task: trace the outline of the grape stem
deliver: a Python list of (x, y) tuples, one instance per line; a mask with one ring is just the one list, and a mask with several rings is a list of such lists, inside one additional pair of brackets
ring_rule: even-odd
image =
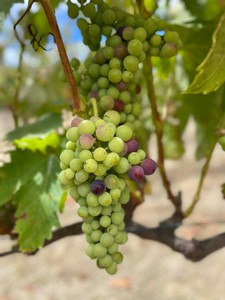
[(157, 101), (154, 86), (152, 70), (152, 64), (151, 59), (152, 58), (148, 57), (146, 59), (146, 63), (144, 68), (145, 78), (146, 80), (149, 99), (152, 111), (153, 120), (155, 128), (157, 142), (158, 154), (158, 164), (164, 188), (165, 188), (167, 195), (168, 199), (173, 203), (176, 208), (178, 215), (182, 216), (181, 207), (181, 198), (179, 193), (176, 197), (172, 192), (170, 182), (167, 175), (165, 167), (165, 164), (164, 149), (162, 141), (163, 133), (163, 122), (159, 113), (157, 105)]
[[(39, 2), (43, 8), (46, 16), (50, 25), (59, 54), (64, 71), (68, 82), (70, 86), (73, 98), (73, 101), (74, 109), (76, 112), (80, 110), (81, 106), (81, 103), (76, 83), (73, 74), (71, 66), (69, 61), (61, 35), (58, 25), (57, 20), (52, 7), (51, 2), (50, 0), (31, 0), (28, 5), (27, 9), (26, 10), (20, 18), (14, 25), (14, 30), (19, 23), (30, 10), (34, 2)], [(19, 39), (17, 34), (16, 33), (17, 38)]]
[(92, 97), (94, 98), (90, 98), (90, 100), (89, 100), (92, 106), (93, 110), (93, 116), (98, 117), (99, 115), (98, 114), (98, 110), (96, 98)]

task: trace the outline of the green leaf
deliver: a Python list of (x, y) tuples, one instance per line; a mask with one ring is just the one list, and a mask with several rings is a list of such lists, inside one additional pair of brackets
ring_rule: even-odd
[(195, 93), (193, 94), (200, 93), (207, 94), (213, 91), (218, 90), (220, 86), (224, 83), (225, 79), (225, 50), (224, 52), (225, 46), (225, 13), (221, 18), (213, 35), (213, 42), (212, 47), (203, 61), (197, 68), (198, 73), (188, 88), (184, 93)]
[(35, 122), (31, 124), (27, 124), (21, 127), (17, 128), (7, 134), (6, 138), (7, 140), (11, 141), (25, 137), (32, 137), (36, 136), (40, 137), (45, 136), (50, 132), (57, 128), (61, 126), (62, 122), (62, 118), (59, 114), (49, 113), (44, 115), (39, 118)]
[(20, 139), (14, 141), (15, 146), (20, 149), (26, 149), (35, 152), (35, 151), (39, 151), (43, 153), (44, 154), (46, 154), (48, 146), (49, 147), (56, 149), (59, 146), (60, 142), (59, 136), (55, 133), (51, 133), (44, 138), (34, 137), (27, 137)]
[(22, 0), (1, 0), (0, 3), (0, 12), (5, 12), (3, 13), (8, 14), (13, 4), (18, 3), (24, 3), (24, 1)]
[(41, 166), (37, 171), (35, 176), (29, 180), (26, 186), (22, 187), (15, 197), (15, 202), (17, 203), (18, 207), (16, 214), (17, 220), (15, 230), (19, 235), (18, 241), (20, 251), (27, 252), (31, 252), (43, 246), (45, 239), (50, 239), (52, 236), (52, 229), (59, 226), (59, 222), (56, 213), (58, 209), (58, 205), (62, 192), (63, 192), (57, 179), (58, 165), (58, 160), (55, 155), (51, 155)]
[(221, 146), (224, 152), (225, 150), (225, 136), (223, 136), (218, 140), (220, 141), (218, 141)]

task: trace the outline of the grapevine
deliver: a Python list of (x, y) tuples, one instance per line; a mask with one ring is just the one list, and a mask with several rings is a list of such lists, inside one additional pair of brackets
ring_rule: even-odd
[(85, 234), (88, 245), (85, 253), (92, 259), (96, 259), (98, 268), (104, 268), (108, 274), (116, 274), (118, 265), (122, 262), (123, 256), (118, 247), (127, 242), (128, 238), (124, 223), (125, 212), (123, 205), (130, 201), (130, 181), (138, 188), (138, 184), (144, 180), (146, 175), (152, 175), (157, 167), (156, 162), (148, 156), (144, 150), (140, 148), (138, 138), (138, 131), (141, 127), (142, 99), (141, 95), (142, 83), (141, 85), (142, 67), (147, 56), (158, 56), (162, 58), (171, 58), (177, 53), (178, 33), (167, 30), (165, 22), (157, 18), (153, 17), (146, 19), (139, 15), (134, 16), (116, 7), (111, 7), (101, 0), (95, 0), (89, 3), (80, 0), (78, 4), (68, 1), (68, 15), (73, 19), (78, 18), (77, 23), (83, 38), (83, 43), (89, 47), (91, 53), (82, 65), (75, 57), (71, 60), (71, 64), (81, 97), (86, 106), (87, 114), (85, 118), (78, 115), (74, 117), (66, 134), (67, 141), (66, 146), (60, 156), (60, 163), (61, 171), (58, 177), (62, 185), (79, 205), (77, 213), (83, 220), (82, 230)]

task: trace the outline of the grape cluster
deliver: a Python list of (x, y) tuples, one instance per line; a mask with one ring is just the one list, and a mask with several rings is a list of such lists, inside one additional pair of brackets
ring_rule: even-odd
[(144, 176), (155, 172), (156, 166), (155, 162), (149, 158), (146, 158), (145, 152), (139, 148), (138, 143), (133, 137), (133, 132), (129, 125), (125, 124), (120, 125), (120, 116), (118, 112), (113, 110), (109, 110), (104, 114), (102, 119), (98, 117), (92, 117), (88, 120), (84, 120), (79, 117), (74, 118), (71, 123), (71, 128), (68, 129), (66, 136), (68, 140), (65, 151), (64, 149), (60, 156), (60, 166), (62, 170), (59, 175), (59, 180), (64, 187), (68, 190), (70, 195), (79, 205), (78, 214), (84, 221), (82, 226), (82, 230), (86, 235), (86, 239), (89, 244), (86, 253), (93, 259), (97, 259), (97, 266), (101, 268), (105, 268), (109, 274), (114, 274), (117, 270), (117, 264), (122, 262), (123, 256), (118, 250), (118, 244), (124, 244), (127, 240), (127, 236), (124, 220), (125, 213), (122, 206), (128, 202), (130, 198), (129, 191), (126, 181), (129, 178), (136, 182), (143, 180)]
[(157, 168), (156, 164), (139, 146), (137, 133), (141, 126), (140, 116), (142, 111), (142, 99), (141, 95), (142, 79), (142, 67), (147, 56), (158, 56), (162, 58), (171, 58), (177, 53), (178, 36), (176, 32), (167, 30), (165, 22), (153, 17), (146, 19), (139, 15), (134, 16), (116, 7), (111, 7), (102, 0), (93, 0), (89, 2), (81, 0), (76, 4), (68, 0), (68, 15), (73, 19), (77, 18), (77, 25), (81, 32), (84, 44), (88, 46), (91, 52), (82, 65), (76, 57), (71, 60), (71, 64), (79, 91), (84, 100), (87, 113), (86, 120), (76, 116), (72, 121), (66, 135), (68, 141), (65, 148), (60, 156), (60, 166), (62, 170), (59, 175), (60, 182), (69, 192), (70, 196), (76, 200), (79, 205), (78, 214), (83, 220), (82, 228), (88, 242), (87, 255), (97, 260), (97, 266), (105, 269), (110, 274), (116, 273), (118, 264), (122, 262), (123, 258), (122, 253), (118, 251), (118, 246), (125, 243), (127, 239), (124, 220), (125, 214), (123, 205), (130, 201), (130, 181), (138, 190), (138, 183), (144, 180), (145, 176), (153, 174)]
[[(71, 63), (74, 68), (74, 75), (79, 87), (80, 93), (87, 99), (94, 97), (98, 102), (99, 115), (101, 116), (108, 110), (115, 110), (120, 113), (121, 123), (130, 122), (133, 126), (133, 130), (138, 129), (142, 126), (139, 118), (142, 109), (141, 104), (141, 78), (142, 74), (141, 69), (147, 55), (169, 58), (175, 55), (177, 51), (178, 35), (175, 31), (167, 31), (165, 22), (158, 19), (150, 18), (146, 20), (140, 16), (130, 14), (117, 7), (110, 8), (107, 4), (100, 0), (85, 4), (82, 2), (80, 9), (85, 17), (78, 18), (77, 24), (83, 36), (83, 43), (87, 45), (93, 52), (86, 60), (83, 66), (79, 68), (79, 64), (73, 59)], [(104, 42), (101, 38), (105, 36)]]

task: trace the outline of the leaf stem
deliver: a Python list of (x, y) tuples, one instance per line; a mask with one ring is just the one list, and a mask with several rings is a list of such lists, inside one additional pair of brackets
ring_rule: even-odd
[(160, 114), (158, 110), (156, 96), (154, 87), (152, 69), (152, 64), (151, 59), (152, 58), (148, 57), (146, 59), (146, 63), (144, 69), (145, 76), (146, 80), (149, 99), (152, 111), (153, 120), (155, 128), (156, 134), (158, 153), (158, 164), (164, 188), (165, 188), (167, 195), (168, 199), (177, 207), (178, 205), (177, 201), (177, 197), (173, 194), (171, 189), (170, 182), (167, 176), (165, 168), (165, 164), (164, 151), (162, 140), (163, 132), (163, 126)]
[[(193, 199), (191, 204), (183, 214), (186, 219), (189, 215), (190, 216), (200, 199), (200, 196), (203, 184), (209, 169), (210, 162), (217, 143), (220, 136), (219, 136), (215, 134), (215, 135), (208, 153), (206, 157), (205, 163), (203, 164), (200, 177), (195, 194), (194, 195)], [(224, 128), (225, 126), (225, 112), (222, 117), (219, 125), (217, 130), (220, 130)]]
[(97, 117), (99, 116), (98, 111), (97, 103), (96, 98), (92, 97), (94, 98), (90, 98), (90, 100), (89, 100), (92, 106), (93, 110), (93, 114), (96, 118)]

